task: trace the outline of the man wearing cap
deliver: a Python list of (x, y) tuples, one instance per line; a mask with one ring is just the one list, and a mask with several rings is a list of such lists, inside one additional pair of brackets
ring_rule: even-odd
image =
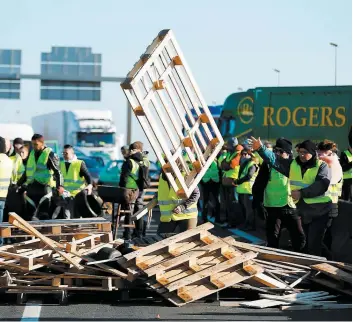
[[(293, 250), (298, 252), (302, 251), (305, 245), (305, 234), (303, 230), (301, 220), (290, 192), (290, 183), (288, 178), (274, 168), (269, 167), (267, 163), (263, 163), (261, 167), (253, 189), (255, 200), (255, 191), (257, 186), (263, 186), (262, 192), (260, 188), (258, 193), (266, 210), (267, 215), (266, 220), (266, 226), (267, 246), (275, 248), (279, 248), (279, 242), (282, 228), (286, 227), (289, 232), (293, 248)], [(278, 138), (272, 151), (281, 159), (292, 160), (292, 143), (288, 140), (284, 138)]]
[(27, 163), (26, 170), (18, 182), (19, 190), (20, 192), (27, 191), (26, 197), (27, 203), (31, 205), (33, 209), (33, 219), (48, 219), (49, 217), (50, 203), (52, 195), (52, 188), (56, 188), (59, 195), (60, 195), (64, 192), (63, 183), (63, 179), (60, 170), (60, 165), (58, 156), (53, 152), (51, 148), (45, 146), (44, 141), (44, 137), (40, 134), (34, 134), (32, 137), (32, 145), (33, 149), (31, 152)]
[(308, 139), (299, 145), (299, 156), (293, 160), (282, 158), (262, 145), (260, 138), (256, 139), (251, 137), (253, 149), (258, 151), (263, 160), (273, 168), (285, 176), (289, 178), (291, 195), (301, 217), (304, 230), (306, 237), (306, 250), (309, 254), (321, 256), (322, 244), (326, 230), (332, 205), (331, 197), (327, 193), (331, 179), (331, 172), (327, 164), (323, 161), (318, 159), (316, 144)]
[(225, 159), (221, 162), (222, 178), (221, 190), (220, 199), (220, 219), (227, 222), (230, 227), (236, 226), (236, 206), (237, 202), (235, 198), (235, 188), (233, 184), (234, 180), (238, 179), (240, 166), (241, 150), (242, 152), (243, 148), (238, 142), (237, 138), (233, 137), (228, 141), (227, 148), (227, 154)]
[(13, 163), (13, 172), (11, 182), (12, 184), (16, 184), (17, 182), (21, 177), (25, 170), (23, 163), (22, 157), (24, 145), (24, 141), (20, 138), (16, 138), (13, 142), (13, 149), (10, 149), (9, 153), (9, 157)]

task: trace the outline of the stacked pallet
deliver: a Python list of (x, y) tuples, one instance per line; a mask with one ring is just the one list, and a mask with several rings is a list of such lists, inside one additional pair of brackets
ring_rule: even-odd
[[(70, 222), (62, 221), (60, 230), (66, 234), (60, 236), (54, 235), (60, 229), (47, 225), (46, 230), (43, 222), (28, 223), (15, 214), (10, 214), (10, 222), (5, 228), (11, 228), (10, 236), (32, 236), (32, 239), (0, 247), (0, 267), (3, 271), (0, 278), (0, 288), (13, 292), (58, 291), (109, 291), (134, 287), (135, 281), (154, 291), (175, 305), (181, 306), (219, 292), (226, 288), (238, 288), (255, 290), (262, 299), (257, 302), (242, 302), (241, 305), (251, 307), (287, 306), (293, 303), (318, 307), (329, 304), (321, 300), (331, 299), (336, 296), (322, 291), (315, 297), (308, 299), (312, 294), (307, 292), (314, 283), (344, 294), (351, 295), (351, 266), (341, 263), (329, 262), (325, 258), (301, 254), (238, 242), (231, 237), (221, 239), (208, 232), (213, 226), (210, 222), (163, 240), (159, 238), (139, 241), (141, 247), (135, 247), (136, 250), (116, 258), (104, 259), (97, 257), (99, 251), (108, 248), (113, 251), (124, 241), (120, 240), (112, 240), (111, 232), (106, 231), (110, 223), (102, 219), (74, 221)], [(313, 305), (313, 299), (319, 299)]]

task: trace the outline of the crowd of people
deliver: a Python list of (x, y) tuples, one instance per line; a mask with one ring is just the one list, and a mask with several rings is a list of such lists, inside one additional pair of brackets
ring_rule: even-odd
[[(181, 186), (174, 173), (161, 172), (157, 196), (160, 212), (159, 235), (165, 235), (197, 227), (199, 209), (204, 223), (210, 220), (223, 227), (236, 227), (246, 231), (256, 231), (259, 217), (265, 219), (267, 246), (279, 248), (282, 228), (286, 228), (290, 235), (292, 250), (317, 255), (321, 254), (324, 240), (328, 249), (334, 237), (330, 235), (330, 228), (338, 213), (338, 198), (352, 202), (352, 168), (351, 131), (349, 137), (349, 147), (340, 154), (334, 142), (326, 140), (317, 144), (308, 139), (295, 146), (294, 153), (292, 142), (284, 138), (278, 138), (274, 145), (252, 137), (241, 145), (235, 137), (228, 140), (217, 157), (212, 162), (201, 181), (188, 198), (181, 198), (169, 183), (168, 175), (175, 175), (176, 185)], [(83, 216), (83, 196), (89, 196), (95, 193), (90, 175), (84, 162), (76, 157), (72, 146), (64, 145), (62, 161), (44, 142), (44, 137), (38, 133), (32, 136), (32, 149), (30, 153), (21, 138), (16, 138), (11, 147), (10, 140), (0, 137), (0, 221), (7, 221), (9, 212), (15, 212), (22, 215), (26, 220), (37, 220), (63, 218), (68, 219)], [(142, 142), (138, 141), (120, 149), (124, 159), (120, 174), (119, 186), (124, 192), (124, 203), (131, 208), (131, 214), (139, 211), (144, 207), (143, 198), (144, 190), (150, 186), (148, 153), (144, 151)], [(129, 240), (133, 237), (140, 237), (146, 235), (146, 223), (143, 217), (136, 221), (132, 230), (131, 215), (125, 215), (124, 239)]]

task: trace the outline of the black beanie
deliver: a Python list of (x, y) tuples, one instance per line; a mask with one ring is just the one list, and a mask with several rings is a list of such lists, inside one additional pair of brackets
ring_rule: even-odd
[(6, 142), (4, 138), (2, 137), (0, 137), (0, 153), (6, 153)]
[(315, 143), (310, 140), (305, 140), (299, 145), (299, 149), (301, 148), (307, 150), (310, 154), (314, 156), (316, 155), (317, 147)]
[(13, 142), (13, 146), (16, 146), (14, 145), (18, 144), (24, 145), (24, 142), (22, 138), (15, 138)]
[(277, 139), (274, 149), (275, 148), (279, 148), (281, 149), (288, 154), (291, 154), (292, 152), (292, 142), (284, 138), (281, 138)]

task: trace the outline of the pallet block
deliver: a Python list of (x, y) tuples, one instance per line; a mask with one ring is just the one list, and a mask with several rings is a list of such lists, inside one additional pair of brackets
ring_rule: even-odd
[(121, 86), (160, 163), (173, 189), (183, 198), (189, 197), (219, 152), (224, 142), (222, 137), (204, 99), (192, 75), (185, 58), (171, 30), (162, 30), (149, 46), (129, 73)]

